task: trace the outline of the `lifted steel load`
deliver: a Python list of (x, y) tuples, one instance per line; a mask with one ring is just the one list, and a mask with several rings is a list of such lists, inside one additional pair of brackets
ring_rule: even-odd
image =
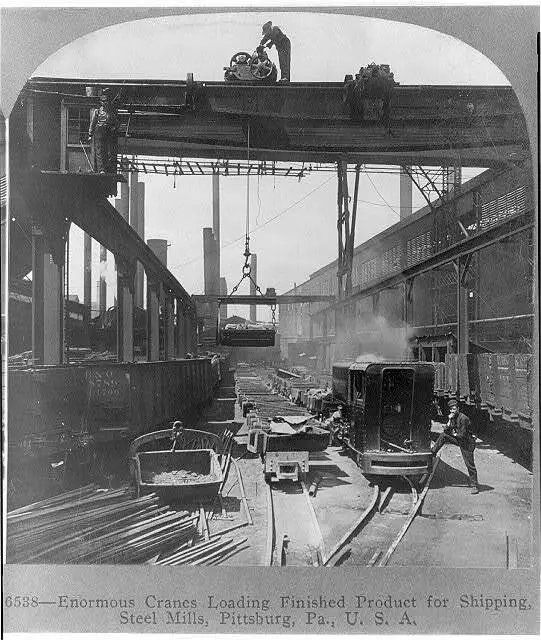
[[(274, 347), (276, 331), (276, 320), (275, 316), (276, 306), (276, 292), (274, 288), (267, 288), (265, 295), (251, 274), (250, 249), (250, 176), (249, 171), (246, 176), (246, 215), (245, 248), (243, 254), (245, 259), (242, 268), (242, 274), (240, 280), (233, 288), (230, 294), (225, 297), (218, 299), (218, 308), (216, 332), (216, 343), (227, 346), (266, 347)], [(263, 304), (271, 306), (272, 318), (272, 327), (265, 327), (261, 325), (229, 326), (222, 327), (220, 319), (220, 304), (228, 304), (244, 279), (248, 279), (253, 287), (254, 295), (242, 296), (245, 300), (244, 304)], [(250, 164), (250, 125), (247, 126), (247, 163)]]
[(217, 343), (222, 345), (229, 346), (258, 347), (272, 347), (275, 343), (276, 330), (274, 328), (260, 327), (253, 325), (240, 326), (238, 325), (226, 325), (223, 329), (219, 330), (219, 334)]

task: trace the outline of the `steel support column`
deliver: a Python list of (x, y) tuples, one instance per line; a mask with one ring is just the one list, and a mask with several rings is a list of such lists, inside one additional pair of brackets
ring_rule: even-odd
[(338, 264), (337, 275), (338, 283), (337, 290), (339, 299), (347, 297), (352, 293), (352, 273), (355, 233), (360, 171), (360, 164), (356, 168), (354, 195), (350, 221), (348, 180), (347, 176), (348, 164), (341, 160), (337, 165), (338, 189), (337, 205), (338, 209), (337, 225), (338, 235)]
[(100, 246), (100, 263), (99, 286), (99, 308), (100, 314), (104, 314), (107, 309), (107, 284), (106, 279), (107, 257), (107, 251), (104, 246)]
[[(63, 274), (64, 264), (62, 246), (65, 251), (65, 240), (61, 238), (48, 241), (40, 227), (34, 225), (32, 231), (32, 333), (32, 343), (33, 359), (36, 364), (61, 364), (64, 359), (64, 290)], [(57, 244), (55, 253), (49, 248), (50, 242)]]
[(184, 324), (185, 330), (185, 337), (186, 353), (190, 353), (194, 356), (194, 336), (193, 338), (194, 324), (192, 314), (190, 311), (187, 311), (184, 318), (185, 320)]
[(32, 230), (32, 352), (34, 363), (41, 364), (44, 362), (44, 299), (45, 294), (44, 289), (44, 241), (43, 234), (40, 229), (34, 226)]
[(471, 260), (471, 254), (467, 256), (459, 256), (455, 263), (457, 270), (457, 353), (469, 353), (468, 298), (468, 290), (466, 280), (468, 270)]
[(121, 362), (130, 362), (134, 360), (133, 336), (133, 320), (135, 277), (136, 265), (125, 261), (117, 257), (116, 259), (117, 273), (117, 303), (118, 307), (117, 328), (117, 359)]
[(186, 344), (185, 321), (182, 304), (180, 298), (176, 297), (176, 313), (175, 336), (175, 353), (178, 358), (183, 358), (186, 353)]
[(169, 290), (165, 290), (164, 319), (165, 319), (164, 336), (165, 341), (164, 350), (164, 356), (166, 360), (174, 359), (175, 353), (175, 344), (174, 321), (174, 298), (172, 294)]
[(83, 295), (84, 305), (89, 309), (89, 318), (92, 318), (91, 312), (92, 288), (92, 238), (88, 233), (84, 233), (84, 247), (83, 252), (84, 274), (84, 284)]
[(406, 328), (413, 323), (413, 296), (414, 278), (410, 278), (404, 281), (404, 321)]
[(413, 296), (414, 278), (410, 278), (404, 281), (404, 326), (405, 332), (406, 354), (408, 358), (412, 358), (412, 349), (409, 343), (409, 327), (412, 326), (414, 320), (413, 313)]
[(147, 273), (147, 361), (155, 361), (159, 360), (159, 303), (161, 283), (154, 281)]

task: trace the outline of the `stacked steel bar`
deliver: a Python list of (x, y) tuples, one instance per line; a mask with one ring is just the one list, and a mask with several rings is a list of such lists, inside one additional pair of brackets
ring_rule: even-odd
[[(241, 372), (237, 370), (236, 385), (237, 392), (241, 406), (244, 402), (248, 402), (253, 406), (253, 410), (262, 421), (280, 415), (307, 415), (307, 411), (302, 407), (297, 406), (272, 389), (269, 384), (265, 383), (262, 378), (258, 375), (257, 370), (244, 367)], [(295, 381), (297, 385), (302, 386), (304, 390), (313, 387), (311, 383), (303, 381)]]
[(219, 564), (228, 558), (246, 548), (247, 538), (228, 538), (219, 534), (192, 546), (188, 542), (174, 551), (158, 559), (154, 564), (173, 566), (181, 565), (204, 566), (209, 566)]
[(101, 490), (92, 485), (88, 486), (9, 512), (7, 518), (8, 561), (15, 563), (87, 563), (128, 564), (145, 562), (157, 554), (180, 544), (193, 537), (195, 531), (194, 520), (188, 513), (173, 511), (160, 505), (157, 497), (151, 494), (134, 500), (129, 489)]

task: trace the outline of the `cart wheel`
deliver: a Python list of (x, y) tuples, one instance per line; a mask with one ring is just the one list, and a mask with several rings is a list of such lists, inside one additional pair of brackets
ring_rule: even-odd
[(233, 55), (230, 62), (230, 66), (241, 64), (249, 64), (251, 60), (251, 56), (249, 53), (245, 52), (237, 52), (237, 53)]

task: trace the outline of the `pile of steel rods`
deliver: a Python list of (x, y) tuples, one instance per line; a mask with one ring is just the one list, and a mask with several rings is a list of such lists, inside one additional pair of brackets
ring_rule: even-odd
[(166, 549), (177, 547), (188, 539), (192, 539), (195, 532), (195, 517), (184, 511), (175, 511), (160, 505), (158, 497), (152, 494), (134, 500), (130, 489), (100, 490), (93, 485), (89, 485), (13, 511), (7, 514), (8, 561), (15, 563), (86, 563), (128, 564), (145, 562)]
[[(214, 509), (206, 511), (201, 504), (194, 512), (173, 510), (161, 504), (158, 497), (152, 494), (135, 499), (131, 490), (125, 488), (103, 490), (91, 484), (12, 511), (7, 514), (8, 561), (12, 563), (103, 564), (132, 564), (148, 562), (160, 565), (217, 565), (246, 548), (247, 538), (226, 537), (232, 531), (253, 522), (245, 499), (246, 520), (215, 533), (210, 533), (209, 522), (214, 516)], [(221, 462), (224, 486), (232, 461), (234, 463), (241, 483), (240, 471), (231, 455), (232, 433), (227, 432)], [(220, 499), (222, 515), (226, 512)]]
[(178, 566), (176, 565), (209, 566), (219, 564), (240, 551), (247, 548), (246, 544), (247, 538), (229, 538), (221, 534), (214, 534), (209, 540), (205, 540), (190, 546), (189, 542), (182, 545), (176, 550), (166, 555), (163, 555), (154, 563), (158, 565)]
[(162, 553), (153, 564), (173, 566), (181, 565), (204, 566), (211, 566), (220, 564), (234, 555), (247, 548), (247, 537), (234, 538), (225, 536), (230, 532), (253, 523), (246, 499), (241, 473), (235, 460), (231, 457), (232, 433), (228, 432), (224, 440), (224, 447), (221, 462), (223, 479), (218, 497), (222, 506), (222, 515), (224, 511), (221, 493), (227, 478), (231, 463), (233, 463), (236, 469), (246, 514), (246, 520), (215, 533), (210, 533), (209, 522), (214, 518), (214, 509), (207, 511), (200, 505), (198, 510), (199, 518), (198, 526), (201, 534), (202, 540), (194, 544), (193, 539), (182, 544), (174, 550), (166, 554)]

